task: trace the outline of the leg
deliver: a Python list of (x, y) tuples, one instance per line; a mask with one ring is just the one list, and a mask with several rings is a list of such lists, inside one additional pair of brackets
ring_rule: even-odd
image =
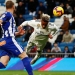
[(14, 38), (9, 39), (11, 40), (11, 42), (7, 41), (10, 42), (6, 44), (8, 45), (5, 45), (6, 49), (7, 50), (11, 53), (16, 57), (20, 57), (22, 61), (24, 66), (26, 69), (28, 73), (28, 75), (33, 75), (32, 67), (31, 67), (28, 56), (27, 55), (22, 48), (17, 42)]
[(37, 52), (34, 58), (32, 59), (31, 64), (33, 64), (40, 58), (44, 45), (39, 45), (41, 44), (37, 45)]
[(35, 46), (34, 43), (30, 42), (28, 42), (27, 46), (25, 51), (26, 51), (27, 54), (29, 54), (29, 52), (30, 52), (32, 47)]
[(11, 46), (9, 46), (8, 50), (13, 53), (14, 56), (16, 56), (20, 57), (22, 61), (24, 66), (26, 69), (28, 73), (28, 75), (33, 75), (32, 67), (31, 67), (28, 56), (27, 55), (23, 50), (21, 46), (18, 44), (14, 38), (12, 38), (12, 41)]
[(33, 64), (39, 59), (42, 52), (43, 51), (37, 51), (37, 52), (34, 58), (32, 59), (31, 64)]
[(10, 59), (9, 54), (5, 51), (0, 49), (0, 69), (5, 68), (6, 67), (8, 62)]
[(9, 56), (7, 55), (3, 56), (2, 56), (0, 60), (0, 69), (5, 68), (6, 67), (9, 60)]
[(30, 64), (29, 59), (26, 53), (24, 52), (19, 55), (19, 56), (21, 59), (28, 73), (28, 75), (33, 75), (32, 68)]

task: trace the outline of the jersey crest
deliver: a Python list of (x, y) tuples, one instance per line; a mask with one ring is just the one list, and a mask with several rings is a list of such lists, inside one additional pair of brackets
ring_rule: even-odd
[(40, 24), (37, 24), (37, 28), (41, 27), (40, 26)]

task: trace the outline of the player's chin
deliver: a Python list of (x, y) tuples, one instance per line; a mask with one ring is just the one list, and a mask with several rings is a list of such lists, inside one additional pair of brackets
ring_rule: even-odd
[(47, 27), (43, 26), (41, 27), (44, 29)]

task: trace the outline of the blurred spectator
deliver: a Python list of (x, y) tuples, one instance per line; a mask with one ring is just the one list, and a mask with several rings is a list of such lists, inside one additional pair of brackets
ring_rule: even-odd
[(72, 17), (75, 17), (75, 6), (72, 14)]
[(65, 13), (68, 14), (72, 14), (73, 12), (72, 8), (67, 2), (66, 7)]
[(73, 40), (74, 40), (72, 35), (69, 31), (68, 29), (63, 36), (62, 42), (69, 43), (73, 42)]
[(64, 32), (62, 31), (60, 31), (60, 33), (57, 37), (55, 41), (55, 42), (60, 43), (62, 42)]
[(66, 0), (66, 4), (67, 2), (71, 7), (72, 3), (72, 0)]
[(28, 5), (29, 15), (31, 15), (35, 16), (36, 12), (36, 6), (37, 8), (35, 1), (33, 0), (29, 0)]
[(58, 6), (60, 5), (60, 1), (59, 0), (55, 0), (55, 5)]
[(54, 43), (54, 45), (51, 50), (52, 53), (57, 53), (61, 52), (60, 46), (59, 48), (57, 43)]
[(16, 26), (18, 26), (18, 17), (14, 11), (13, 15), (16, 23)]
[(53, 9), (55, 6), (55, 1), (53, 0), (46, 0), (47, 2), (47, 10), (48, 16), (49, 14), (52, 18), (53, 16)]
[(75, 4), (75, 0), (72, 0), (72, 7), (74, 10)]
[[(52, 55), (50, 54), (46, 54), (47, 59), (48, 58), (52, 58)], [(51, 53), (51, 50), (49, 49), (47, 49), (47, 53)]]
[(39, 10), (37, 14), (37, 18), (36, 16), (37, 19), (41, 19), (41, 17), (43, 13), (43, 12)]
[(59, 28), (62, 29), (65, 33), (65, 31), (69, 30), (70, 23), (68, 18), (65, 16), (63, 18), (64, 21), (61, 27)]
[(63, 9), (65, 9), (64, 6), (63, 2), (62, 4), (61, 2), (60, 5)]
[(19, 2), (17, 8), (16, 6), (16, 11), (17, 15), (21, 14), (24, 15), (25, 13), (25, 5), (24, 7), (23, 2)]
[(43, 3), (44, 2), (39, 2), (38, 11), (40, 11), (44, 13), (46, 12), (46, 8)]
[(46, 46), (44, 48), (43, 52), (47, 53), (47, 50), (51, 50), (51, 43), (49, 42), (47, 42)]
[(28, 4), (28, 0), (17, 0), (17, 3), (22, 2), (23, 2), (24, 8), (26, 5), (27, 2)]
[(74, 16), (74, 21), (71, 23), (70, 28), (71, 30), (75, 30), (75, 18)]
[(63, 53), (65, 53), (64, 56), (65, 57), (69, 57), (70, 55), (66, 53), (71, 53), (69, 50), (68, 46), (65, 46), (64, 49)]
[(26, 19), (24, 19), (22, 14), (19, 14), (18, 21), (18, 26), (22, 24), (25, 20)]
[[(59, 48), (57, 43), (54, 43), (54, 45), (51, 50), (51, 53), (60, 53), (61, 51), (60, 46)], [(60, 55), (52, 54), (52, 57), (58, 57)]]

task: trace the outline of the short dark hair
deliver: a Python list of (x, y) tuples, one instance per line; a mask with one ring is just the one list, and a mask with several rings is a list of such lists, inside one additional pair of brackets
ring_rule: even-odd
[(11, 1), (7, 1), (6, 4), (6, 9), (13, 8), (11, 7), (15, 4)]

